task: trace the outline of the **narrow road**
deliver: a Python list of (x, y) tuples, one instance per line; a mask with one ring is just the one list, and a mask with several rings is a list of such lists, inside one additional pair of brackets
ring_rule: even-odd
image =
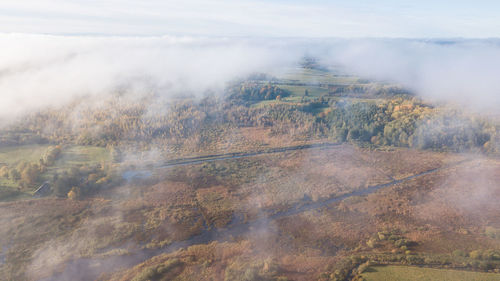
[(331, 147), (341, 145), (338, 143), (319, 143), (315, 144), (310, 144), (293, 146), (287, 147), (271, 148), (263, 150), (252, 152), (240, 152), (220, 154), (211, 155), (194, 157), (176, 159), (167, 161), (158, 167), (160, 168), (169, 167), (198, 164), (208, 162), (226, 160), (234, 159), (243, 158), (267, 154), (279, 153), (283, 152), (300, 150)]

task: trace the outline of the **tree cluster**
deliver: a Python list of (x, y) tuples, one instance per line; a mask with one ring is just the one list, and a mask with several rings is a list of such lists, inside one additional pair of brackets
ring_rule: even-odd
[(74, 167), (54, 175), (52, 182), (53, 188), (53, 192), (56, 196), (65, 198), (66, 197), (73, 199), (80, 199), (91, 195), (97, 192), (103, 188), (111, 185), (120, 183), (122, 180), (121, 176), (112, 172), (109, 168), (104, 167), (100, 165), (88, 166)]
[(279, 99), (284, 97), (289, 96), (290, 92), (275, 85), (268, 84), (264, 85), (257, 83), (245, 83), (240, 86), (236, 86), (229, 91), (229, 95), (230, 99), (234, 100), (249, 101), (253, 101), (270, 100)]

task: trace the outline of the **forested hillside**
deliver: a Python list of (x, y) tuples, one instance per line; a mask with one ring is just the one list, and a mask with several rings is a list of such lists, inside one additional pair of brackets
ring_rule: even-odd
[[(110, 98), (98, 106), (82, 103), (28, 114), (26, 118), (3, 130), (1, 146), (38, 143), (94, 145), (101, 146), (152, 143), (159, 145), (177, 144), (189, 139), (195, 140), (196, 144), (202, 147), (236, 128), (246, 127), (271, 128), (269, 134), (284, 135), (297, 139), (326, 138), (340, 142), (354, 142), (362, 145), (408, 147), (424, 149), (462, 151), (479, 150), (489, 153), (498, 152), (498, 124), (476, 114), (446, 107), (436, 107), (409, 95), (360, 99), (348, 96), (340, 98), (333, 95), (309, 96), (306, 89), (301, 99), (282, 100), (291, 92), (271, 83), (261, 84), (242, 82), (244, 83), (229, 87), (225, 94), (213, 94), (200, 99), (191, 99), (165, 102), (153, 95), (145, 97), (138, 102), (117, 96)], [(260, 104), (261, 100), (272, 102)]]

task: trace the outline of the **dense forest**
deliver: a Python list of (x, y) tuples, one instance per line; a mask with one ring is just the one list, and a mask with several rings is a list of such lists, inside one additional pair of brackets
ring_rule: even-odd
[[(40, 143), (62, 144), (69, 143), (104, 146), (149, 143), (166, 144), (181, 143), (188, 139), (194, 140), (200, 146), (212, 141), (214, 137), (239, 127), (253, 127), (270, 128), (270, 134), (279, 135), (285, 134), (297, 139), (329, 138), (338, 142), (352, 142), (360, 145), (408, 147), (424, 149), (456, 151), (479, 150), (490, 153), (498, 152), (498, 126), (487, 119), (455, 109), (427, 104), (410, 95), (379, 99), (338, 98), (333, 96), (326, 96), (293, 102), (281, 102), (280, 98), (288, 96), (290, 92), (275, 85), (245, 82), (228, 88), (224, 95), (210, 95), (203, 98), (159, 102), (159, 97), (149, 96), (139, 101), (132, 102), (118, 96), (112, 98), (97, 106), (79, 102), (60, 109), (53, 109), (32, 113), (3, 131), (1, 145)], [(276, 102), (255, 106), (257, 102), (267, 100)]]

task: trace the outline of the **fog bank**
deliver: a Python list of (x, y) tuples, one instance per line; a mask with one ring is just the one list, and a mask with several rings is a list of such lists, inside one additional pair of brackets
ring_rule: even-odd
[(15, 117), (24, 112), (40, 109), (47, 106), (61, 105), (75, 98), (88, 96), (95, 99), (117, 92), (133, 95), (153, 93), (167, 97), (178, 95), (201, 95), (207, 91), (220, 93), (228, 81), (256, 72), (273, 73), (279, 76), (279, 71), (296, 65), (304, 55), (316, 57), (326, 66), (341, 66), (348, 72), (362, 77), (399, 83), (427, 99), (461, 103), (477, 109), (494, 108), (500, 104), (500, 86), (497, 82), (497, 76), (500, 72), (500, 45), (498, 40), (459, 40), (353, 39), (294, 39), (240, 38), (176, 37), (109, 37), (2, 34), (0, 41), (0, 119)]

